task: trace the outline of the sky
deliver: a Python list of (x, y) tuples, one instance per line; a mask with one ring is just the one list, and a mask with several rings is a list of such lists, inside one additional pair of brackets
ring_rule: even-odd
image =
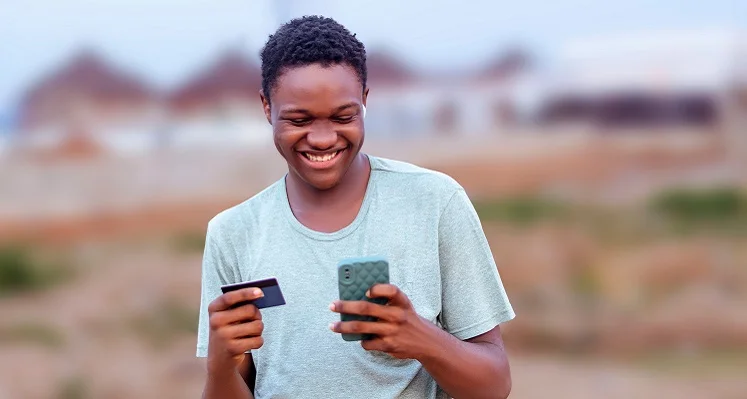
[[(417, 67), (432, 70), (464, 69), (474, 67), (497, 56), (511, 46), (522, 46), (542, 57), (550, 57), (561, 46), (573, 40), (597, 36), (646, 31), (747, 27), (747, 2), (735, 0), (686, 1), (678, 0), (603, 2), (590, 0), (456, 1), (422, 0), (274, 0), (0, 0), (0, 115), (16, 103), (21, 93), (42, 76), (57, 67), (83, 46), (98, 50), (115, 64), (142, 77), (156, 86), (167, 88), (177, 85), (213, 60), (222, 51), (232, 46), (256, 56), (267, 37), (277, 27), (280, 20), (308, 14), (322, 14), (336, 19), (357, 35), (369, 49), (386, 48)], [(282, 13), (280, 5), (284, 3), (288, 6)]]

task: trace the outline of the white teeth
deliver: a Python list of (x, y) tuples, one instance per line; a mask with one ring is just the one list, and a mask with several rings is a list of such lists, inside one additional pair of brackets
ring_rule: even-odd
[(316, 155), (308, 153), (303, 153), (308, 159), (314, 162), (323, 162), (328, 161), (334, 158), (339, 152), (340, 151), (335, 151), (337, 152), (321, 155)]

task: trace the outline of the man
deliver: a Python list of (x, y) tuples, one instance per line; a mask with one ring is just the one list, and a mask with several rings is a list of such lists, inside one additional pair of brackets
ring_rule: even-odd
[[(291, 20), (270, 37), (262, 53), (262, 90), (260, 95), (267, 121), (272, 124), (275, 146), (288, 165), (288, 175), (243, 203), (221, 213), (209, 222), (203, 266), (202, 298), (197, 355), (208, 359), (204, 398), (408, 398), (504, 398), (510, 393), (511, 379), (499, 325), (514, 317), (477, 214), (463, 189), (449, 176), (404, 163), (361, 154), (364, 137), (364, 119), (367, 94), (365, 48), (353, 35), (332, 19), (314, 16)], [(379, 255), (389, 258), (391, 284), (373, 286), (368, 295), (387, 298), (387, 305), (337, 300), (337, 263), (341, 258)], [(249, 288), (221, 295), (220, 285), (271, 277), (277, 277), (288, 304), (260, 311), (251, 304), (231, 306), (260, 297), (261, 291)], [(340, 313), (376, 316), (377, 322), (340, 322)], [(375, 334), (376, 338), (359, 342), (344, 341), (339, 333)]]

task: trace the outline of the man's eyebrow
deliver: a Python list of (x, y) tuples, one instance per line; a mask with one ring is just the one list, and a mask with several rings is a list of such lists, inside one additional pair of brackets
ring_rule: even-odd
[(350, 108), (359, 106), (357, 102), (350, 102), (337, 107), (338, 108), (334, 111), (337, 112)]
[(284, 114), (298, 113), (301, 114), (311, 114), (311, 112), (305, 109), (301, 108), (288, 108), (284, 109), (281, 109), (279, 113)]
[[(301, 114), (310, 115), (312, 114), (309, 110), (301, 108), (289, 107), (279, 111), (279, 114)], [(335, 109), (334, 113), (351, 108), (359, 106), (357, 102), (350, 102), (340, 106)]]

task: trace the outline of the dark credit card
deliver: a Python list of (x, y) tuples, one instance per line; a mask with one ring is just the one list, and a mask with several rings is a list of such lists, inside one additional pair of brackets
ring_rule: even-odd
[[(276, 278), (275, 277), (258, 280), (231, 284), (222, 286), (221, 289), (224, 294), (228, 292), (250, 287), (259, 288), (263, 291), (264, 297), (249, 302), (254, 304), (259, 309), (283, 305), (286, 303)], [(245, 303), (241, 303), (234, 306), (235, 307), (243, 305)]]

